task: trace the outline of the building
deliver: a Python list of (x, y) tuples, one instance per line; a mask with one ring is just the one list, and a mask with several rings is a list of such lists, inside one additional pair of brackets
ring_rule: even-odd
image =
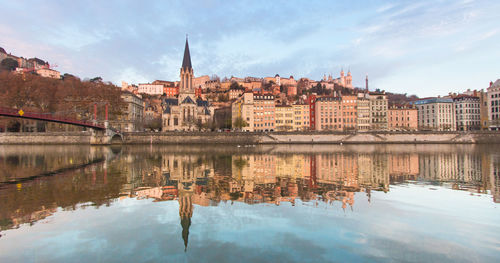
[(255, 127), (254, 122), (254, 95), (250, 92), (245, 93), (239, 98), (231, 104), (231, 119), (233, 124), (236, 122), (237, 118), (242, 118), (247, 124), (247, 126), (240, 128), (244, 131), (248, 131), (253, 132)]
[(293, 128), (294, 131), (306, 131), (310, 129), (310, 118), (309, 105), (307, 104), (295, 104), (293, 105), (292, 105), (294, 113), (294, 117)]
[(309, 106), (309, 129), (311, 130), (315, 130), (316, 126), (316, 118), (315, 120), (316, 114), (316, 96), (314, 95), (310, 95), (307, 99), (307, 103)]
[(449, 98), (428, 98), (424, 99), (413, 102), (418, 111), (418, 125), (419, 129), (427, 130), (448, 131), (455, 131), (456, 129), (455, 113), (453, 105), (453, 99)]
[(154, 84), (147, 83), (143, 84), (138, 84), (138, 93), (142, 94), (157, 95), (162, 95), (164, 92), (164, 85), (162, 84)]
[(453, 104), (455, 109), (456, 129), (460, 131), (478, 130), (481, 128), (480, 107), (480, 98), (476, 96), (462, 95), (453, 98)]
[(480, 90), (477, 94), (480, 100), (480, 114), (481, 130), (488, 130), (489, 128), (489, 120), (488, 101), (488, 94), (484, 90)]
[(291, 131), (293, 130), (294, 122), (294, 109), (292, 106), (288, 105), (279, 105), (275, 107), (275, 127), (277, 131)]
[(342, 96), (342, 121), (344, 128), (344, 130), (355, 130), (357, 127), (357, 96), (353, 95), (349, 95), (351, 96)]
[(275, 131), (275, 106), (274, 99), (275, 99), (274, 95), (270, 95), (254, 95), (254, 131)]
[(125, 114), (117, 117), (117, 120), (110, 121), (110, 125), (116, 129), (123, 132), (130, 132), (143, 131), (144, 109), (144, 103), (141, 97), (127, 91), (121, 93), (121, 97), (125, 103), (125, 109), (121, 112), (125, 112)]
[(388, 128), (391, 130), (418, 130), (418, 111), (414, 106), (410, 105), (391, 105), (388, 110)]
[(342, 131), (343, 129), (342, 99), (339, 97), (320, 97), (316, 99), (315, 108), (316, 115), (315, 130), (321, 131), (325, 130), (329, 130)]
[(387, 116), (388, 104), (387, 95), (383, 92), (369, 92), (370, 110), (370, 116), (371, 130), (388, 130), (388, 125)]
[(49, 68), (39, 68), (41, 69), (37, 69), (36, 72), (37, 74), (43, 77), (49, 78), (60, 79), (60, 77), (61, 79), (60, 72)]
[(356, 129), (360, 131), (366, 131), (370, 130), (371, 126), (370, 104), (370, 101), (367, 93), (358, 93), (358, 97), (356, 101), (357, 103), (357, 125)]
[(195, 97), (195, 90), (193, 86), (193, 76), (194, 76), (189, 49), (188, 40), (186, 39), (183, 61), (180, 73), (179, 96), (172, 98), (165, 98), (162, 103), (163, 110), (162, 121), (163, 131), (187, 131), (200, 130), (207, 127), (212, 119), (214, 112), (213, 108), (208, 101)]
[[(326, 73), (321, 81), (321, 85), (323, 85), (328, 89), (332, 89), (337, 85), (343, 87), (352, 89), (353, 88), (352, 81), (352, 76), (350, 70), (348, 72), (346, 76), (342, 68), (340, 73), (340, 77), (334, 79), (331, 74), (330, 74), (327, 78)], [(309, 86), (309, 88), (315, 85), (316, 85), (316, 83), (310, 82), (308, 86)]]
[(286, 87), (287, 96), (292, 97), (297, 95), (297, 87), (296, 85), (294, 86), (290, 85)]
[(500, 79), (497, 79), (494, 83), (490, 83), (490, 87), (487, 89), (488, 103), (488, 108), (489, 130), (500, 130)]
[(245, 92), (245, 88), (239, 86), (237, 87), (231, 87), (229, 90), (229, 100), (233, 100), (239, 97)]
[(197, 89), (198, 88), (202, 88), (200, 89), (205, 90), (207, 85), (205, 84), (209, 82), (210, 82), (210, 77), (207, 75), (202, 75), (204, 76), (197, 77), (193, 79), (193, 88)]
[(171, 87), (165, 86), (163, 89), (163, 94), (165, 94), (165, 96), (170, 97), (174, 97), (178, 95), (179, 93), (179, 88), (177, 87)]

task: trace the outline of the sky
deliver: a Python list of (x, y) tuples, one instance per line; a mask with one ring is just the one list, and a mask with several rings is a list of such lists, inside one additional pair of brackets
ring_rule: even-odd
[(118, 85), (123, 81), (130, 83), (145, 83), (157, 80), (178, 80), (186, 34), (188, 34), (192, 60), (195, 76), (210, 75), (243, 77), (248, 76), (261, 77), (279, 75), (285, 77), (321, 79), (325, 73), (338, 77), (341, 69), (352, 71), (354, 86), (363, 87), (368, 74), (370, 88), (402, 93), (415, 94), (421, 97), (442, 95), (473, 89), (486, 89), (490, 82), (500, 78), (500, 0), (491, 0), (353, 1), (220, 1), (216, 0), (194, 1), (130, 1), (126, 0), (92, 1), (22, 1), (0, 0), (2, 18), (0, 20), (0, 46), (13, 55), (40, 58), (56, 65), (54, 69), (84, 78), (101, 77)]

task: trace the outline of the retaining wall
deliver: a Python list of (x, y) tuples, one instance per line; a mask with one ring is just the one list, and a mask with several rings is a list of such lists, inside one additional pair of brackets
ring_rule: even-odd
[[(217, 132), (210, 132), (206, 133), (196, 132), (168, 132), (166, 133), (127, 133), (123, 134), (123, 144), (130, 144), (239, 144), (243, 145), (260, 144), (370, 144), (381, 144), (402, 143), (421, 144), (444, 143), (449, 144), (500, 143), (500, 132), (474, 132), (470, 133), (456, 132), (381, 132), (355, 133), (298, 132), (290, 133), (279, 132), (273, 133)], [(89, 133), (0, 133), (0, 144), (91, 144), (93, 136)]]

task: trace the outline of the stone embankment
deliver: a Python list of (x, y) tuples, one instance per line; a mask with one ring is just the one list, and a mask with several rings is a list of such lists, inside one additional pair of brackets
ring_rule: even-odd
[[(500, 143), (500, 132), (333, 132), (284, 132), (262, 133), (232, 132), (175, 132), (159, 133), (126, 133), (121, 135), (119, 142), (126, 144), (239, 144), (243, 145), (262, 144), (401, 144), (405, 143), (418, 144), (434, 144), (438, 143), (449, 144)], [(0, 133), (0, 144), (106, 144), (104, 143), (95, 143), (91, 133)]]

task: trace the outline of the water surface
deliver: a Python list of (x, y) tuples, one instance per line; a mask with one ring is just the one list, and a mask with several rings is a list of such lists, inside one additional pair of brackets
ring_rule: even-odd
[(492, 146), (466, 145), (369, 145), (360, 146), (294, 145), (287, 146), (128, 146), (115, 148), (82, 146), (0, 146), (0, 262), (235, 262), (378, 262), (496, 262), (500, 257), (500, 153)]

